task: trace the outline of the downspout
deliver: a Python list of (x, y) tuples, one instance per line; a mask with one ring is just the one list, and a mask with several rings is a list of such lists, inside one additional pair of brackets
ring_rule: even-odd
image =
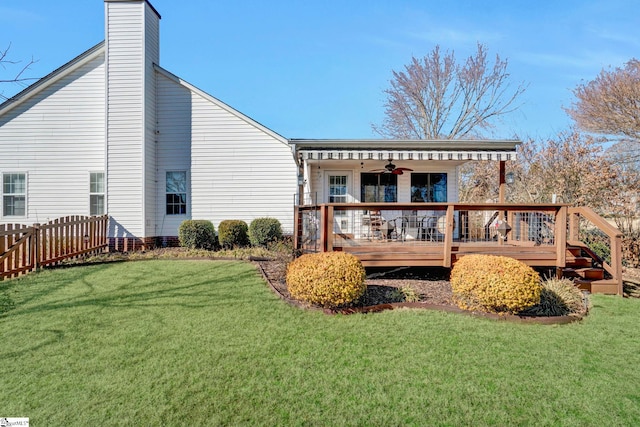
[(295, 197), (295, 201), (296, 205), (300, 206), (304, 204), (304, 164), (301, 158), (298, 154), (297, 147), (295, 144), (291, 143), (290, 142), (292, 151), (297, 168), (296, 167), (297, 175), (296, 173), (297, 191), (297, 196)]

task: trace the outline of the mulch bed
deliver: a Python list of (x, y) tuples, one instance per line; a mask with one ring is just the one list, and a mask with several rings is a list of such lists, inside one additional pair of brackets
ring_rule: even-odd
[[(460, 309), (453, 302), (448, 269), (428, 268), (405, 268), (368, 270), (366, 279), (367, 289), (364, 296), (353, 306), (336, 310), (324, 309), (295, 300), (289, 294), (286, 284), (286, 262), (275, 260), (258, 260), (257, 263), (262, 273), (274, 292), (290, 304), (305, 309), (322, 310), (328, 314), (339, 314), (368, 313), (401, 308), (428, 309), (459, 313), (499, 320), (505, 320), (529, 323), (562, 324), (582, 319), (582, 316), (572, 315), (568, 316), (546, 317), (522, 316), (472, 312)], [(419, 297), (419, 302), (395, 302), (389, 298), (399, 288), (412, 288)]]

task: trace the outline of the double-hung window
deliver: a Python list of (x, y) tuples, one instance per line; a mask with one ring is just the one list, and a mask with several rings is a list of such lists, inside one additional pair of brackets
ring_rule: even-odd
[(347, 203), (347, 180), (349, 178), (345, 175), (329, 175), (329, 203)]
[(90, 215), (95, 216), (104, 215), (105, 211), (105, 193), (104, 172), (90, 172)]
[(26, 173), (4, 173), (2, 177), (3, 209), (3, 216), (18, 216), (22, 217), (26, 216)]
[(166, 215), (183, 215), (187, 213), (187, 175), (186, 171), (171, 171), (166, 173)]

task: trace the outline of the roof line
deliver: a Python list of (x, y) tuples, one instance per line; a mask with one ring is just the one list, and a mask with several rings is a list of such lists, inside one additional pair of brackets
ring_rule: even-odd
[(105, 42), (103, 41), (94, 46), (66, 63), (13, 96), (8, 99), (0, 105), (0, 115), (14, 108), (24, 101), (35, 95), (69, 73), (86, 64), (100, 54), (104, 48)]
[(258, 129), (268, 134), (283, 143), (288, 145), (289, 140), (281, 135), (258, 122), (204, 91), (186, 81), (156, 64), (154, 64), (154, 68), (161, 74), (170, 79), (186, 87), (202, 96), (224, 110)]
[(408, 149), (413, 150), (417, 149), (438, 150), (509, 150), (514, 151), (522, 142), (518, 140), (423, 140), (371, 139), (291, 139), (290, 143), (295, 145), (299, 150), (310, 149), (344, 150), (349, 149), (398, 150)]

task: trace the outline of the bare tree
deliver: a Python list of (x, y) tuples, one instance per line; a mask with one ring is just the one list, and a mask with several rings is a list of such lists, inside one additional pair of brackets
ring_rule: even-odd
[(615, 139), (630, 142), (638, 149), (640, 144), (640, 61), (632, 59), (623, 67), (608, 71), (603, 69), (595, 79), (579, 85), (572, 91), (577, 100), (566, 111), (575, 121), (578, 126), (588, 132), (604, 135), (609, 139)]
[(518, 107), (515, 100), (526, 90), (523, 84), (512, 90), (509, 82), (508, 63), (497, 55), (493, 64), (487, 59), (487, 48), (478, 42), (476, 54), (468, 57), (463, 64), (456, 63), (454, 53), (448, 51), (442, 54), (439, 46), (422, 59), (412, 57), (410, 64), (405, 66), (405, 70), (399, 72), (393, 71), (393, 78), (390, 82), (391, 87), (384, 91), (387, 97), (385, 104), (385, 118), (381, 126), (373, 125), (373, 130), (385, 137), (404, 139), (446, 139), (480, 137), (482, 129), (491, 128), (493, 119), (513, 111)]
[[(8, 78), (0, 78), (0, 84), (14, 83), (17, 84), (24, 84), (26, 81), (37, 80), (36, 78), (25, 77), (24, 74), (37, 61), (32, 58), (30, 61), (23, 65), (21, 65), (22, 61), (11, 60), (8, 55), (11, 47), (11, 43), (6, 49), (0, 51), (0, 66), (5, 72), (11, 67), (18, 66), (18, 69), (10, 74)], [(0, 91), (0, 100), (7, 99)]]
[[(507, 201), (526, 203), (551, 203), (553, 193), (563, 202), (579, 206), (588, 205), (600, 213), (621, 216), (632, 212), (633, 202), (637, 203), (640, 189), (640, 180), (629, 166), (618, 162), (595, 138), (572, 130), (560, 133), (556, 138), (540, 141), (528, 140), (518, 147), (517, 160), (508, 162), (507, 169), (514, 173), (514, 183), (509, 186), (507, 193)], [(461, 201), (478, 202), (493, 201), (497, 200), (497, 186), (495, 180), (495, 167), (489, 162), (472, 162), (460, 170), (460, 197)]]

